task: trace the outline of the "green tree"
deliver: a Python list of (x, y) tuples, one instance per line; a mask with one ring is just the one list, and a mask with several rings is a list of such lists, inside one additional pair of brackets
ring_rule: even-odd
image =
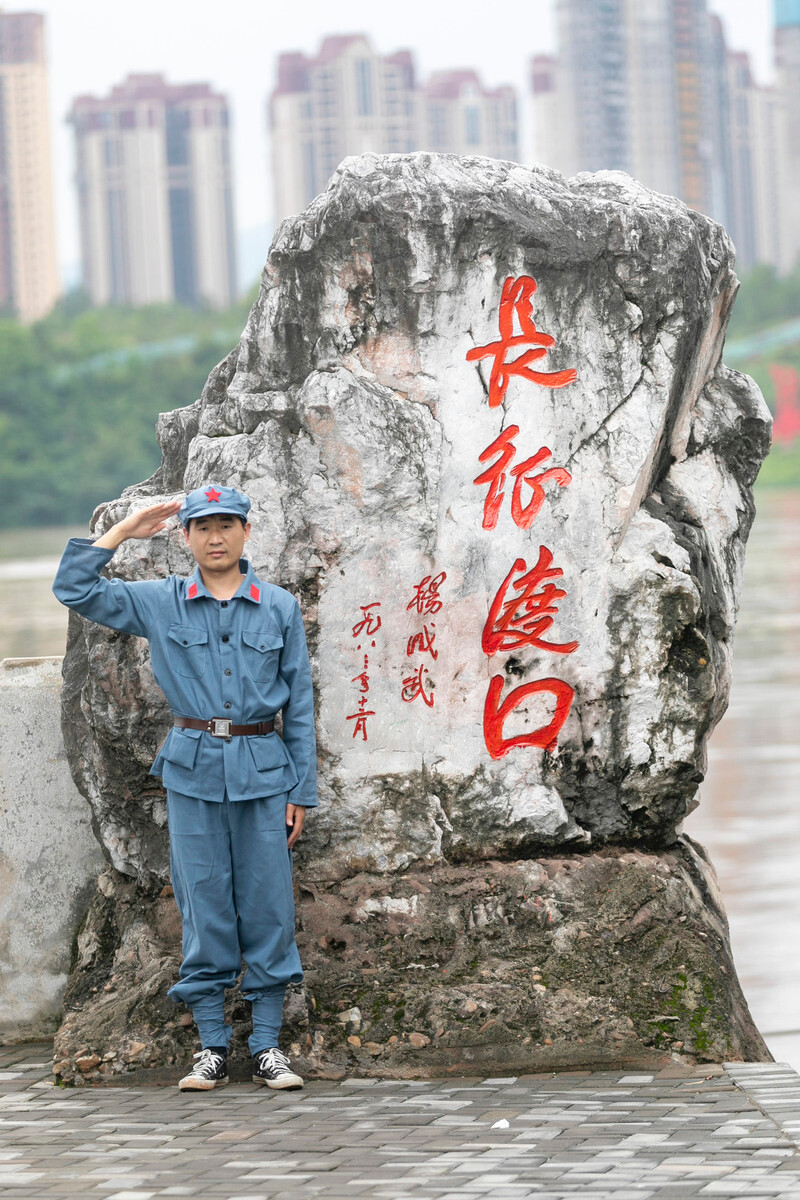
[(191, 403), (199, 396), (210, 370), (237, 341), (253, 297), (226, 312), (198, 311), (173, 304), (137, 309), (87, 307), (85, 299), (74, 295), (62, 301), (46, 319), (27, 328), (10, 319), (0, 319), (0, 442), (3, 468), (0, 472), (0, 528), (85, 521), (99, 502), (117, 496), (123, 488), (152, 474), (161, 460), (154, 429), (158, 413)]

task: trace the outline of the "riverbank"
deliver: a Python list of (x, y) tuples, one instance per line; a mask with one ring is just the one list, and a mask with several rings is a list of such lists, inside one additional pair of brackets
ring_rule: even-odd
[(51, 587), (61, 554), (69, 536), (87, 536), (87, 526), (63, 526), (0, 531), (0, 659), (11, 657), (37, 657), (64, 654), (68, 612), (53, 596)]

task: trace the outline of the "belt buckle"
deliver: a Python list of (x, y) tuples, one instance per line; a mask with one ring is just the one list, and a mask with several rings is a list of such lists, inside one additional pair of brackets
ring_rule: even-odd
[(233, 720), (224, 718), (212, 718), (209, 723), (209, 732), (212, 737), (226, 738), (231, 736), (230, 732)]

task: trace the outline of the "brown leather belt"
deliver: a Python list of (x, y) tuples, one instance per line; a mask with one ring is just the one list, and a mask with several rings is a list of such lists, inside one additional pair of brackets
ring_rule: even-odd
[(274, 720), (268, 720), (250, 724), (233, 724), (228, 718), (212, 718), (208, 720), (180, 717), (175, 716), (173, 723), (175, 727), (199, 730), (207, 732), (212, 736), (224, 738), (241, 735), (263, 735), (274, 731)]

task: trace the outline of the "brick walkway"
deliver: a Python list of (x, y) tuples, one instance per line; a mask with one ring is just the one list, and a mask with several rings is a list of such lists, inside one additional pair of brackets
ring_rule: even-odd
[(179, 1094), (174, 1087), (57, 1089), (49, 1080), (49, 1045), (0, 1048), (0, 1198), (96, 1197), (105, 1200), (192, 1196), (234, 1200), (304, 1197), (462, 1200), (477, 1197), (553, 1200), (584, 1193), (597, 1200), (638, 1200), (642, 1197), (800, 1197), (800, 1077), (788, 1067), (762, 1064), (694, 1069), (674, 1067), (654, 1075), (643, 1072), (577, 1072), (496, 1079), (453, 1079), (435, 1082), (380, 1082), (310, 1083), (303, 1092), (279, 1094), (244, 1083), (202, 1095)]

